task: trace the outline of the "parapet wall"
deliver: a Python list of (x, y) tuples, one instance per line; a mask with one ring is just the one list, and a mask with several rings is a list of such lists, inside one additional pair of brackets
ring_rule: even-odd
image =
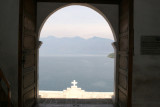
[(55, 98), (59, 99), (57, 98), (66, 99), (111, 99), (113, 95), (113, 92), (87, 92), (83, 90), (81, 90), (81, 88), (76, 87), (78, 86), (72, 86), (71, 88), (67, 88), (67, 90), (59, 91), (48, 91), (40, 90), (39, 92), (40, 98), (53, 98), (57, 99)]

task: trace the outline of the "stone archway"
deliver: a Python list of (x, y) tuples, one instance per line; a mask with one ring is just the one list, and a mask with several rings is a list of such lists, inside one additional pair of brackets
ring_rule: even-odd
[[(110, 11), (104, 13), (101, 11), (105, 11), (105, 9), (99, 6), (102, 6), (100, 5), (95, 5), (95, 6), (93, 5), (81, 3), (77, 3), (65, 4), (57, 5), (59, 6), (55, 7), (54, 4), (50, 4), (44, 3), (44, 6), (42, 3), (42, 7), (40, 6), (38, 6), (38, 12), (39, 14), (39, 11), (42, 11), (41, 8), (43, 9), (48, 7), (49, 9), (44, 11), (44, 10), (43, 11), (44, 14), (41, 13), (40, 15), (38, 14), (38, 17), (40, 17), (37, 21), (38, 31), (37, 29), (38, 33), (38, 38), (40, 35), (40, 33), (43, 26), (47, 19), (53, 14), (57, 11), (63, 8), (68, 6), (75, 5), (85, 6), (90, 8), (94, 10), (102, 16), (103, 16), (103, 17), (109, 24), (112, 30), (113, 35), (115, 40), (116, 41), (112, 44), (115, 50), (116, 55), (117, 54), (116, 45), (118, 37), (118, 31), (117, 29), (119, 28), (118, 23), (118, 6), (114, 6), (113, 4), (113, 7), (109, 5), (108, 4), (107, 10), (110, 10)], [(116, 58), (115, 59), (115, 79), (114, 90), (115, 88), (114, 93), (116, 93), (117, 85), (116, 78), (117, 78), (116, 74), (117, 70), (116, 68), (117, 64), (116, 62), (118, 62)], [(116, 100), (114, 96), (113, 98), (114, 102)], [(117, 18), (113, 18), (113, 16), (117, 16)], [(110, 13), (113, 12), (113, 14)], [(109, 18), (109, 19), (107, 18), (108, 16)], [(110, 9), (114, 9), (112, 10)], [(54, 7), (56, 8), (53, 8)]]
[[(116, 85), (115, 103), (121, 107), (127, 107), (131, 106), (131, 92), (132, 86), (131, 88), (132, 78), (132, 68), (133, 46), (133, 5), (132, 0), (126, 1), (128, 0), (123, 0), (119, 2), (113, 2), (117, 7), (107, 6), (103, 4), (105, 4), (110, 3), (108, 2), (101, 4), (92, 4), (98, 6), (104, 11), (101, 12), (105, 13), (109, 7), (109, 10), (113, 10), (116, 8), (118, 8), (117, 14), (111, 12), (107, 12), (111, 17), (107, 16), (114, 29), (115, 33), (117, 36), (117, 43), (114, 43), (117, 51), (116, 72), (116, 81), (115, 79)], [(36, 35), (36, 14), (38, 11), (36, 7), (37, 2), (35, 2), (31, 0), (22, 0), (21, 5), (20, 12), (23, 14), (20, 14), (20, 27), (23, 29), (20, 29), (19, 48), (19, 62), (23, 61), (23, 63), (19, 63), (19, 81), (19, 94), (19, 106), (25, 106), (29, 107), (33, 104), (37, 97), (37, 58), (38, 52), (37, 54), (38, 40), (38, 36)], [(41, 11), (39, 15), (37, 15), (37, 18), (38, 17), (42, 16), (40, 20), (42, 21), (37, 21), (37, 29), (39, 29), (39, 25), (46, 17), (47, 16), (43, 15), (40, 14), (44, 12), (43, 7), (41, 7)], [(57, 8), (62, 5), (67, 4), (65, 2), (61, 4), (53, 3), (56, 9)], [(120, 6), (120, 11), (118, 7), (118, 6)], [(52, 3), (48, 3), (48, 4), (52, 4)], [(117, 18), (118, 20), (114, 19)], [(47, 15), (48, 17), (48, 12)]]
[[(40, 28), (39, 33), (39, 37), (40, 35), (40, 31), (42, 36), (45, 31), (45, 30), (42, 30), (42, 33), (41, 30), (43, 26), (43, 29), (46, 29), (47, 25), (45, 22), (49, 24), (50, 23), (45, 21), (47, 20), (54, 19), (54, 17), (53, 19), (54, 14), (58, 14), (58, 12), (63, 11), (68, 8), (72, 8), (70, 7), (74, 6), (72, 7), (77, 6), (83, 8), (81, 9), (85, 8), (86, 10), (89, 9), (96, 13), (97, 16), (100, 16), (102, 21), (103, 20), (104, 20), (103, 23), (105, 23), (104, 27), (108, 28), (104, 30), (112, 31), (111, 30), (111, 28), (106, 26), (108, 26), (108, 19), (106, 19), (106, 16), (96, 8), (95, 7), (88, 4), (78, 4), (72, 3), (74, 4), (70, 4), (63, 6), (59, 7), (61, 8), (55, 9), (55, 10), (53, 13), (52, 11), (50, 15), (49, 13), (49, 16), (45, 19)], [(42, 63), (40, 60), (40, 79), (39, 81), (41, 81), (39, 84), (40, 84), (41, 90), (42, 90), (42, 78), (44, 75), (42, 76), (41, 77), (42, 73), (45, 69), (44, 70), (41, 66), (42, 66), (41, 62)], [(40, 95), (44, 97), (44, 96), (49, 96), (47, 95), (46, 95), (47, 89), (46, 90), (45, 88), (46, 92), (43, 91), (44, 92), (40, 91)], [(111, 86), (114, 84), (113, 80), (114, 81), (113, 77), (112, 80), (110, 83), (108, 83), (107, 82), (107, 80), (103, 80), (106, 81), (105, 83), (110, 84), (111, 83), (112, 84), (110, 87), (114, 88), (112, 87), (114, 86)], [(108, 69), (110, 69), (106, 67), (106, 73), (105, 75), (107, 76), (108, 75), (107, 70)], [(44, 48), (45, 46), (47, 50), (47, 48), (45, 44), (44, 43), (44, 47), (40, 48), (43, 50)], [(53, 85), (54, 84), (57, 84), (55, 83), (54, 82), (54, 81), (58, 81), (58, 78), (57, 80), (53, 80)], [(113, 39), (113, 33), (110, 33), (110, 34), (112, 37)], [(115, 70), (113, 69), (114, 67), (113, 66), (111, 71), (112, 72)], [(113, 76), (114, 78), (114, 74), (113, 72), (111, 77)], [(57, 76), (59, 77), (61, 76), (58, 76), (59, 73), (57, 72)], [(51, 75), (54, 75), (52, 76), (56, 75), (56, 73), (55, 73)], [(57, 27), (53, 25), (52, 27), (56, 28), (54, 27)], [(114, 65), (114, 61), (112, 64), (112, 66)], [(52, 91), (54, 91), (54, 88), (52, 88)], [(108, 46), (112, 44), (107, 44), (109, 45), (105, 45)], [(65, 34), (64, 32), (66, 31), (63, 31), (63, 34)], [(54, 20), (55, 23), (57, 21), (55, 20)], [(74, 32), (74, 30), (72, 29), (73, 31), (70, 32)], [(54, 68), (51, 69), (54, 71)], [(105, 78), (109, 78), (110, 77), (105, 77)], [(58, 18), (55, 17), (56, 20)], [(53, 34), (49, 34), (47, 35), (51, 35)], [(46, 84), (48, 83), (50, 82), (46, 82)], [(56, 37), (58, 36), (53, 35)], [(55, 63), (53, 66), (56, 65)], [(73, 17), (72, 21), (74, 19)], [(51, 21), (50, 25), (52, 23)], [(110, 26), (112, 26), (111, 23)], [(96, 28), (95, 30), (97, 30), (99, 32)], [(114, 32), (113, 29), (112, 32)], [(41, 59), (41, 57), (38, 58)], [(105, 59), (105, 58), (106, 57), (102, 58)], [(54, 62), (55, 61), (51, 62), (54, 63)], [(43, 71), (42, 71), (41, 69), (43, 69)], [(98, 71), (97, 69), (96, 73)], [(46, 77), (48, 75), (47, 73)], [(45, 93), (45, 95), (42, 94)], [(98, 13), (99, 11), (99, 14), (97, 14)], [(66, 23), (68, 22), (63, 22)], [(79, 34), (74, 34), (77, 35)], [(54, 45), (53, 48), (54, 50)], [(94, 69), (93, 71), (95, 72)], [(81, 14), (83, 14), (82, 12)], [(45, 24), (45, 26), (43, 25)], [(57, 23), (56, 25), (58, 25)], [(52, 30), (54, 30), (53, 28)], [(79, 28), (78, 30), (80, 30)], [(52, 54), (54, 54), (53, 52)], [(41, 53), (40, 55), (42, 55)], [(44, 63), (43, 65), (45, 65)], [(98, 64), (97, 66), (99, 66)], [(106, 92), (108, 92), (107, 90)], [(94, 25), (94, 22), (93, 23)], [(77, 27), (77, 24), (76, 25)], [(93, 34), (93, 31), (92, 32)], [(54, 32), (53, 33), (54, 35)], [(116, 62), (116, 59), (115, 60)], [(65, 64), (65, 61), (64, 62)], [(99, 74), (100, 76), (100, 73)], [(98, 78), (98, 75), (97, 76)], [(112, 91), (113, 93), (113, 90)]]

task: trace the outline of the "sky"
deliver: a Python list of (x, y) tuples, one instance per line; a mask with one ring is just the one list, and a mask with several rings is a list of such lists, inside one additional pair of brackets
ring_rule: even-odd
[(68, 6), (58, 10), (51, 15), (46, 21), (44, 24), (40, 33), (40, 37), (44, 37), (53, 36), (61, 38), (62, 37), (73, 37), (78, 36), (85, 39), (91, 38), (95, 36), (97, 37), (108, 38), (113, 40), (113, 35), (110, 27), (109, 26), (108, 22), (104, 19), (102, 15), (101, 15), (97, 12), (89, 7), (76, 5), (71, 5), (73, 6)]

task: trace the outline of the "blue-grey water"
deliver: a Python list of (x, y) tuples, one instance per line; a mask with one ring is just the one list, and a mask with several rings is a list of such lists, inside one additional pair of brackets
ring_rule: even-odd
[(71, 82), (74, 80), (75, 80), (79, 83), (76, 85), (86, 91), (108, 92), (112, 92), (113, 91), (114, 77), (114, 59), (112, 58), (108, 58), (107, 55), (95, 55), (91, 56), (85, 55), (87, 56), (81, 55), (73, 56), (69, 55), (71, 56), (47, 56), (49, 57), (40, 56), (39, 61), (39, 89), (42, 90), (48, 90), (61, 91), (71, 86)]

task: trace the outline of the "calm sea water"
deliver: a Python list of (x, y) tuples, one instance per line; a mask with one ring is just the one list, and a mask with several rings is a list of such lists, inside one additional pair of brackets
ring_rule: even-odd
[(71, 86), (71, 82), (74, 80), (75, 80), (79, 83), (76, 85), (86, 91), (108, 92), (112, 92), (113, 91), (114, 77), (114, 59), (106, 57), (108, 56), (106, 55), (97, 55), (95, 56), (60, 56), (44, 57), (40, 56), (39, 65), (39, 89), (42, 90), (48, 90), (61, 91)]

